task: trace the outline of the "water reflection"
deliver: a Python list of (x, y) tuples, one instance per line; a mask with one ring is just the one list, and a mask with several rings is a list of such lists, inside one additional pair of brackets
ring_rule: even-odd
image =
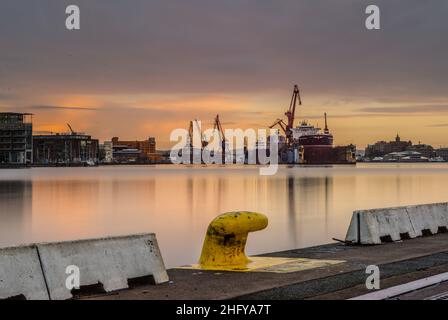
[(206, 168), (187, 168), (172, 166), (148, 167), (118, 167), (11, 170), (0, 171), (0, 247), (31, 242), (65, 240), (146, 232), (156, 232), (167, 265), (172, 266), (195, 262), (199, 256), (208, 223), (219, 213), (230, 211), (243, 210), (265, 213), (269, 218), (269, 225), (266, 230), (252, 234), (248, 242), (248, 253), (253, 254), (301, 247), (331, 242), (332, 237), (343, 238), (353, 210), (375, 207), (446, 201), (448, 186), (448, 165), (440, 166), (422, 165), (417, 167), (377, 166), (318, 168), (281, 168), (276, 176), (258, 176), (258, 167)]
[(0, 181), (0, 243), (11, 242), (16, 242), (25, 237), (32, 232), (32, 212), (30, 207), (32, 202), (32, 181)]
[(289, 233), (291, 238), (291, 242), (295, 245), (297, 244), (297, 232), (296, 217), (297, 211), (296, 213), (295, 188), (295, 180), (293, 176), (288, 176), (287, 182), (288, 184), (288, 206), (289, 228)]

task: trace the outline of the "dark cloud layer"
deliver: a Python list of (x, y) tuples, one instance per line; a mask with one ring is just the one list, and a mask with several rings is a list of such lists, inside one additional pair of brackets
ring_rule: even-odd
[[(171, 0), (97, 0), (55, 1), (3, 0), (0, 4), (0, 89), (8, 87), (16, 94), (112, 94), (202, 92), (261, 92), (283, 90), (298, 81), (308, 94), (334, 94), (349, 98), (354, 96), (378, 99), (393, 96), (398, 98), (446, 96), (448, 79), (448, 51), (446, 15), (448, 11), (448, 2), (437, 0), (376, 0), (382, 11), (382, 31), (367, 31), (364, 27), (364, 8), (373, 1), (355, 0), (285, 0), (281, 1), (267, 0)], [(81, 9), (81, 31), (68, 32), (65, 28), (65, 7), (69, 4), (78, 4)]]
[[(322, 123), (322, 113), (327, 111), (337, 144), (346, 143), (366, 144), (398, 131), (415, 140), (426, 139), (428, 143), (445, 144), (448, 112), (448, 22), (448, 1), (438, 0), (148, 0), (0, 0), (0, 111), (29, 111), (35, 114), (35, 131), (66, 131), (65, 122), (102, 140), (117, 136), (133, 139), (156, 135), (158, 142), (168, 140), (170, 131), (177, 127), (188, 127), (188, 121), (197, 117), (209, 126), (217, 112), (227, 127), (266, 127), (283, 114), (288, 105), (293, 83), (300, 84), (304, 105), (298, 112), (298, 117)], [(75, 3), (81, 7), (81, 31), (65, 30), (65, 7)], [(364, 28), (366, 6), (373, 3), (381, 8), (381, 30), (369, 31)]]

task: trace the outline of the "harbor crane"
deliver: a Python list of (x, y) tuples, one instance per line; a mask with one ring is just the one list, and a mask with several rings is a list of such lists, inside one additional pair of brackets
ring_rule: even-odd
[(222, 143), (225, 142), (226, 139), (225, 138), (224, 129), (223, 131), (222, 125), (219, 118), (219, 115), (216, 115), (214, 122), (214, 130), (218, 130), (218, 132), (220, 136), (220, 140)]
[(277, 119), (269, 128), (271, 129), (276, 126), (279, 125), (282, 130), (285, 134), (285, 136), (287, 131), (286, 126), (287, 126), (285, 122), (281, 119)]
[(294, 87), (289, 109), (285, 114), (288, 120), (288, 123), (287, 123), (285, 132), (288, 145), (292, 145), (293, 141), (293, 137), (292, 130), (290, 130), (294, 128), (295, 113), (297, 104), (298, 102), (298, 105), (302, 105), (300, 93), (298, 86), (299, 85), (295, 85)]
[(72, 135), (76, 135), (76, 133), (73, 129), (69, 123), (67, 123), (67, 125)]
[(195, 125), (197, 129), (201, 136), (201, 144), (202, 148), (206, 147), (208, 144), (207, 140), (206, 142), (205, 140), (200, 127), (199, 122), (196, 118), (194, 121), (190, 121), (190, 123), (188, 131), (190, 146), (191, 147), (193, 147), (193, 137), (194, 127)]
[[(194, 130), (196, 128), (200, 134), (201, 138), (201, 147), (202, 149), (207, 147), (209, 143), (206, 139), (205, 135), (203, 135), (199, 122), (196, 118), (195, 120), (189, 122), (188, 135), (189, 140), (188, 143), (188, 147), (190, 150), (190, 156), (192, 161), (195, 146), (193, 142), (195, 133)], [(218, 131), (219, 138), (219, 142), (221, 146), (223, 163), (225, 163), (226, 155), (226, 139), (223, 127), (220, 120), (219, 115), (216, 115), (214, 121), (214, 125), (213, 129)]]
[(220, 121), (219, 114), (217, 114), (215, 118), (214, 125), (214, 130), (218, 130), (219, 136), (220, 134), (220, 139), (222, 150), (222, 155), (223, 163), (225, 163), (226, 149), (226, 141), (225, 134)]
[(193, 145), (193, 121), (190, 121), (189, 126), (188, 132), (189, 140), (189, 146), (192, 147)]

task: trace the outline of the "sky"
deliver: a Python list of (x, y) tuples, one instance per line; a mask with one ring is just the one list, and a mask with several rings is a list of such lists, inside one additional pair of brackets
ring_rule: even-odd
[[(224, 128), (266, 128), (287, 111), (294, 83), (300, 86), (303, 104), (297, 112), (298, 119), (308, 119), (312, 124), (323, 126), (323, 113), (327, 111), (330, 129), (338, 145), (353, 143), (362, 148), (378, 140), (393, 140), (398, 132), (402, 139), (448, 147), (448, 2), (437, 0), (281, 0), (51, 0), (1, 0), (0, 5), (0, 111), (33, 112), (34, 132), (67, 132), (67, 122), (77, 131), (88, 133), (102, 141), (118, 135), (123, 140), (141, 140), (154, 135), (160, 148), (168, 146), (170, 132), (177, 128), (188, 128), (189, 120), (200, 119), (205, 128), (211, 126), (214, 116), (219, 113)], [(72, 3), (78, 5), (81, 12), (81, 30), (70, 31), (65, 28), (65, 8)], [(365, 29), (365, 8), (370, 4), (376, 4), (381, 10), (381, 30)]]

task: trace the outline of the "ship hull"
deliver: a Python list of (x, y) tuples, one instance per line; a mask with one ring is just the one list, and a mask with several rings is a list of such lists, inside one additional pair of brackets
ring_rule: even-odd
[(303, 146), (302, 149), (301, 159), (300, 163), (313, 165), (320, 164), (356, 164), (356, 159), (354, 151), (351, 146), (340, 146), (336, 147), (330, 146), (326, 146), (311, 145), (307, 146)]
[(316, 147), (332, 147), (333, 143), (333, 136), (329, 134), (317, 134), (315, 135), (309, 135), (300, 137), (298, 141), (299, 145), (305, 146)]
[(356, 163), (355, 150), (354, 146), (343, 146), (333, 147), (333, 136), (330, 134), (319, 134), (317, 135), (313, 135), (301, 137), (299, 140), (299, 147), (301, 151), (301, 156), (300, 163), (313, 165), (320, 164), (352, 164)]

